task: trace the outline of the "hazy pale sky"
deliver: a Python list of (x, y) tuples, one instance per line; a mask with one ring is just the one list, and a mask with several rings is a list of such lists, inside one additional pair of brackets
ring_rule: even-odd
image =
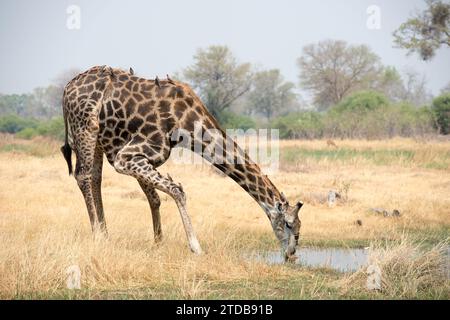
[[(127, 68), (131, 65), (139, 75), (152, 78), (156, 75), (163, 77), (191, 64), (197, 48), (215, 44), (228, 45), (240, 61), (258, 64), (262, 68), (279, 68), (286, 79), (298, 83), (298, 70), (296, 62), (304, 45), (326, 39), (341, 39), (354, 44), (367, 44), (380, 56), (384, 64), (396, 66), (400, 70), (411, 67), (426, 75), (429, 87), (435, 95), (450, 81), (450, 49), (441, 49), (431, 62), (423, 62), (416, 54), (406, 58), (406, 51), (393, 48), (392, 33), (413, 11), (425, 8), (424, 0), (321, 0), (309, 1), (279, 0), (275, 1), (241, 0), (139, 1), (135, 0), (117, 1), (89, 0), (85, 1), (17, 0), (0, 0), (0, 93), (17, 93), (30, 92), (33, 88), (50, 84), (61, 71), (72, 68), (86, 69), (94, 65), (106, 65)], [(381, 30), (371, 30), (365, 25), (368, 18), (366, 11), (370, 5), (377, 5), (381, 11)], [(69, 15), (66, 11), (70, 5), (78, 5), (81, 11), (80, 30), (70, 30), (65, 26)]]

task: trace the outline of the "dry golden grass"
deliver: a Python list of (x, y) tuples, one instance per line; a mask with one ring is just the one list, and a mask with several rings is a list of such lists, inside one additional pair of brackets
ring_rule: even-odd
[[(340, 278), (334, 273), (321, 274), (307, 269), (268, 265), (242, 258), (246, 252), (278, 247), (266, 217), (257, 204), (232, 180), (214, 173), (208, 166), (178, 165), (168, 162), (159, 170), (163, 173), (169, 172), (175, 180), (181, 182), (187, 195), (188, 207), (196, 233), (206, 253), (202, 256), (195, 256), (189, 252), (180, 218), (175, 203), (164, 194), (161, 209), (164, 240), (160, 246), (154, 246), (149, 206), (136, 181), (132, 178), (118, 174), (105, 162), (103, 184), (103, 198), (110, 239), (93, 241), (83, 199), (74, 179), (68, 176), (66, 163), (57, 151), (58, 145), (43, 139), (27, 142), (3, 139), (0, 143), (0, 149), (14, 142), (35, 147), (42, 143), (54, 152), (47, 156), (27, 154), (30, 149), (18, 152), (5, 149), (0, 154), (0, 175), (3, 181), (0, 193), (0, 298), (56, 297), (71, 298), (121, 297), (130, 298), (152, 297), (161, 298), (259, 298), (327, 298), (340, 296), (324, 283)], [(292, 200), (301, 199), (306, 202), (301, 211), (302, 228), (301, 236), (303, 244), (352, 246), (378, 239), (397, 239), (406, 231), (425, 238), (435, 231), (439, 238), (448, 236), (450, 223), (449, 171), (395, 166), (357, 165), (324, 161), (320, 163), (309, 163), (307, 171), (281, 171), (272, 177), (275, 184)], [(82, 271), (82, 292), (65, 291), (66, 267), (78, 264)], [(345, 141), (351, 147), (379, 146), (396, 148), (398, 143), (409, 148), (419, 148), (414, 141), (375, 142)], [(347, 189), (348, 199), (331, 208), (320, 200), (331, 189)], [(400, 210), (400, 218), (384, 218), (368, 211), (372, 206)], [(292, 144), (307, 144), (313, 148), (328, 148), (325, 141), (299, 142), (282, 142), (282, 147)], [(449, 142), (436, 144), (436, 148), (448, 153), (450, 146)], [(296, 284), (291, 289), (276, 284), (280, 281)], [(354, 223), (358, 219), (362, 221), (362, 227)]]
[[(412, 299), (417, 297), (419, 292), (428, 291), (431, 296), (438, 297), (445, 297), (448, 293), (450, 289), (450, 281), (448, 281), (448, 274), (449, 270), (447, 253), (449, 244), (448, 240), (443, 241), (424, 251), (420, 244), (414, 242), (407, 236), (403, 235), (397, 243), (386, 244), (379, 241), (372, 244), (370, 249), (369, 258), (369, 264), (378, 267), (380, 271), (380, 289), (375, 294), (392, 296), (398, 298)], [(365, 269), (361, 269), (342, 280), (337, 282), (344, 291), (363, 291), (366, 286), (367, 276)]]

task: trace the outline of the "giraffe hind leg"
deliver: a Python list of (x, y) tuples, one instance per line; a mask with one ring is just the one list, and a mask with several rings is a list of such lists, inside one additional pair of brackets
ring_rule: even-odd
[(102, 228), (99, 222), (98, 209), (102, 211), (101, 196), (98, 188), (101, 178), (101, 164), (100, 157), (102, 156), (100, 151), (97, 146), (99, 128), (98, 115), (99, 106), (101, 101), (90, 100), (78, 106), (81, 110), (85, 110), (72, 125), (73, 141), (74, 150), (76, 155), (76, 163), (74, 176), (83, 195), (86, 205), (94, 238)]
[(99, 229), (100, 231), (93, 186), (93, 177), (94, 155), (96, 143), (91, 134), (91, 139), (82, 141), (81, 143), (77, 143), (76, 152), (76, 165), (74, 175), (80, 189), (83, 195), (87, 209), (92, 229), (94, 236)]
[(101, 148), (97, 145), (95, 150), (93, 163), (92, 178), (92, 184), (93, 194), (95, 205), (96, 210), (97, 220), (99, 224), (100, 231), (106, 236), (108, 235), (104, 214), (102, 198), (101, 191), (102, 173), (103, 161), (103, 152)]

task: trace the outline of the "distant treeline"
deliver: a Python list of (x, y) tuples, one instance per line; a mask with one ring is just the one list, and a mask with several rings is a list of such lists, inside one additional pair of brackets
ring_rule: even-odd
[[(450, 94), (445, 94), (434, 99), (432, 105), (418, 108), (406, 103), (392, 103), (380, 93), (371, 91), (362, 91), (349, 96), (339, 104), (323, 112), (315, 111), (297, 112), (275, 118), (269, 123), (259, 121), (247, 116), (239, 115), (229, 112), (222, 114), (222, 123), (225, 128), (240, 128), (245, 130), (252, 128), (275, 128), (280, 130), (280, 138), (287, 139), (301, 138), (306, 139), (329, 138), (365, 138), (369, 139), (386, 138), (397, 136), (409, 137), (414, 136), (421, 136), (435, 133), (450, 134)], [(48, 120), (40, 120), (21, 117), (11, 114), (0, 118), (0, 132), (15, 133), (18, 137), (28, 139), (38, 136), (48, 136), (62, 140), (64, 136), (64, 126), (62, 117), (58, 116)]]

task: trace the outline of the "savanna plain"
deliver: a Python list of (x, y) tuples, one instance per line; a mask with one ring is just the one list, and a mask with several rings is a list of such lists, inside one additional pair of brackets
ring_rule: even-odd
[[(261, 260), (249, 258), (252, 254), (275, 250), (279, 247), (266, 216), (255, 202), (232, 180), (219, 174), (207, 164), (177, 164), (170, 160), (159, 169), (162, 174), (168, 173), (183, 186), (187, 196), (187, 205), (197, 235), (205, 253), (197, 257), (189, 251), (180, 217), (175, 204), (167, 195), (160, 193), (163, 240), (158, 246), (154, 243), (150, 210), (146, 198), (133, 178), (118, 174), (105, 160), (102, 189), (109, 239), (93, 239), (83, 198), (74, 178), (68, 175), (65, 161), (59, 151), (60, 142), (42, 138), (22, 140), (10, 135), (1, 135), (0, 143), (0, 299), (335, 299), (450, 299), (450, 291), (448, 246), (450, 237), (450, 139), (335, 140), (332, 145), (325, 140), (302, 140), (280, 141), (280, 170), (269, 177), (291, 201), (302, 200), (304, 205), (300, 212), (301, 226), (300, 246), (309, 247), (369, 248), (369, 262), (377, 264), (381, 270), (381, 290), (366, 289), (367, 274), (364, 268), (352, 273), (345, 273), (326, 268), (314, 268), (299, 264), (271, 264)], [(81, 268), (81, 290), (69, 290), (66, 286), (66, 270), (72, 264)], [(327, 194), (332, 189), (341, 195), (333, 206), (328, 205)], [(374, 209), (399, 210), (400, 216), (385, 216)]]

